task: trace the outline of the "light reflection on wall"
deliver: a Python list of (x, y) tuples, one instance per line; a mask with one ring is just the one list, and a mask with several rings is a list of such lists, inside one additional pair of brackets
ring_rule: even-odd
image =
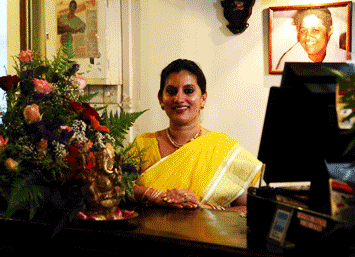
[[(262, 0), (262, 4), (265, 5), (275, 6), (279, 6), (298, 5), (314, 5), (328, 3), (342, 2), (343, 1), (335, 0), (282, 0), (284, 1), (276, 0)], [(279, 3), (283, 2), (282, 3), (282, 4)]]
[[(7, 75), (7, 1), (0, 1), (0, 76), (4, 76)], [(0, 112), (2, 112), (6, 111), (6, 101), (4, 92), (1, 88), (0, 91)], [(1, 115), (0, 117), (0, 124), (1, 122)]]

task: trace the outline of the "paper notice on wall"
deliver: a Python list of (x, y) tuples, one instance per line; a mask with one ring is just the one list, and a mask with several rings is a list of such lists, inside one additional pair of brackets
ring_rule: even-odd
[(97, 11), (96, 9), (92, 9), (87, 11), (87, 21), (88, 29), (86, 33), (87, 39), (87, 56), (94, 57), (99, 57), (98, 46), (97, 33), (98, 35), (97, 24)]
[(98, 32), (97, 20), (97, 5), (96, 0), (87, 1), (83, 0), (70, 1), (68, 0), (58, 0), (56, 8), (57, 12), (57, 50), (66, 41), (69, 36), (72, 39), (73, 45), (74, 58), (82, 58), (99, 57), (98, 42), (97, 36)]

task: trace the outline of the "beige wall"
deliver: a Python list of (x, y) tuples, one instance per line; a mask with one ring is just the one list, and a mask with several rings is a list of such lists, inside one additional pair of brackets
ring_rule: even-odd
[[(99, 0), (98, 3), (99, 50), (101, 57), (95, 59), (95, 65), (89, 65), (89, 58), (75, 59), (80, 65), (80, 72), (84, 72), (83, 76), (85, 77), (89, 84), (102, 84), (100, 85), (91, 85), (86, 88), (91, 93), (100, 92), (91, 102), (95, 107), (102, 107), (108, 104), (108, 111), (116, 112), (119, 109), (118, 104), (121, 100), (121, 86), (122, 82), (121, 73), (122, 69), (121, 48), (121, 31), (120, 0), (110, 0), (109, 9), (104, 1)], [(35, 48), (31, 49), (51, 59), (55, 56), (57, 50), (56, 41), (57, 35), (56, 0), (37, 0), (33, 2), (32, 8), (46, 19), (41, 21), (37, 16), (33, 20), (33, 29), (32, 34), (37, 36), (33, 39)], [(19, 0), (7, 0), (8, 10), (8, 74), (16, 74), (14, 67), (14, 61), (12, 57), (18, 55), (20, 51), (19, 16)], [(109, 62), (105, 57), (110, 56)], [(106, 87), (101, 85), (106, 83)], [(97, 72), (102, 70), (106, 72)], [(89, 66), (93, 67), (90, 70)]]
[[(227, 22), (223, 16), (223, 11), (220, 5), (220, 0), (148, 0), (140, 1), (132, 0), (131, 13), (132, 28), (129, 32), (133, 38), (131, 53), (127, 54), (128, 49), (124, 48), (123, 56), (131, 56), (132, 65), (129, 82), (126, 86), (131, 83), (132, 87), (128, 90), (124, 88), (124, 92), (132, 92), (134, 110), (151, 109), (139, 118), (133, 131), (134, 136), (140, 133), (162, 129), (168, 127), (168, 119), (160, 108), (157, 98), (160, 72), (168, 63), (178, 58), (185, 58), (193, 60), (200, 64), (207, 78), (207, 87), (208, 95), (207, 104), (202, 115), (202, 125), (211, 130), (225, 132), (238, 139), (242, 146), (257, 156), (264, 119), (269, 90), (270, 86), (279, 86), (281, 75), (268, 75), (268, 53), (267, 8), (273, 6), (296, 5), (314, 3), (340, 2), (323, 0), (319, 1), (303, 0), (256, 0), (251, 18), (249, 20), (250, 27), (241, 35), (234, 35), (226, 29)], [(18, 5), (14, 0), (8, 0), (10, 7), (8, 17), (17, 17), (13, 13)], [(15, 34), (11, 32), (9, 36), (9, 48), (17, 53), (13, 48), (20, 44), (11, 44), (18, 39), (11, 37)], [(123, 60), (123, 66), (125, 67), (127, 60)], [(13, 27), (9, 31), (17, 31)]]
[(19, 15), (19, 0), (7, 0), (7, 21), (8, 26), (7, 31), (7, 54), (8, 66), (7, 64), (8, 70), (8, 74), (12, 75), (16, 74), (16, 70), (13, 67), (15, 64), (12, 57), (20, 52), (20, 37), (19, 28), (20, 24)]
[(134, 43), (134, 83), (133, 96), (136, 109), (151, 109), (136, 121), (135, 134), (162, 129), (168, 127), (168, 119), (158, 104), (157, 95), (161, 70), (170, 62), (178, 58), (186, 58), (196, 61), (201, 67), (207, 77), (207, 90), (208, 94), (207, 103), (202, 115), (202, 125), (210, 130), (225, 132), (238, 139), (245, 148), (256, 155), (258, 150), (268, 92), (267, 86), (263, 84), (264, 67), (263, 48), (262, 5), (260, 1), (256, 1), (250, 21), (250, 26), (242, 35), (234, 35), (226, 29), (220, 1), (187, 0), (189, 1), (148, 0), (135, 2), (134, 33), (133, 37)]
[(147, 0), (145, 1), (134, 1), (132, 9), (134, 10), (133, 24), (133, 58), (134, 86), (132, 90), (135, 110), (151, 109), (136, 122), (134, 135), (149, 131), (154, 131), (168, 127), (168, 119), (160, 108), (157, 98), (160, 72), (169, 63), (177, 58), (185, 58), (193, 60), (200, 64), (207, 78), (207, 87), (208, 95), (207, 104), (202, 116), (202, 125), (211, 130), (225, 132), (238, 139), (241, 145), (253, 154), (257, 155), (262, 131), (269, 90), (270, 86), (280, 86), (281, 75), (268, 75), (268, 33), (267, 29), (268, 15), (268, 7), (275, 6), (296, 5), (314, 3), (337, 2), (335, 1), (314, 1), (256, 0), (251, 18), (249, 20), (250, 27), (241, 35), (234, 35), (225, 28), (227, 22), (223, 16), (219, 0), (212, 1), (208, 0)]

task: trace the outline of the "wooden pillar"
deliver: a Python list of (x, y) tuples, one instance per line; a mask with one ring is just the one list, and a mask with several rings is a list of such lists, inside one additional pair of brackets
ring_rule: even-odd
[(26, 37), (27, 32), (26, 25), (27, 21), (26, 17), (26, 9), (27, 7), (26, 2), (28, 1), (24, 0), (20, 0), (20, 10), (19, 14), (20, 24), (20, 50), (27, 50), (27, 35)]

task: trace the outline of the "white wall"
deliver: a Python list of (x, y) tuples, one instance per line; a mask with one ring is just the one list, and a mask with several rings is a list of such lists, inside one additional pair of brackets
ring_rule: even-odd
[[(7, 2), (5, 1), (0, 1), (0, 76), (4, 76), (7, 75)], [(6, 111), (6, 101), (4, 93), (6, 93), (4, 91), (0, 89), (0, 110), (1, 112)]]
[[(269, 89), (272, 86), (279, 86), (281, 75), (268, 75), (268, 8), (272, 6), (278, 6), (325, 3), (339, 1), (319, 0), (256, 0), (251, 17), (248, 21), (250, 25), (246, 31), (239, 35), (232, 34), (226, 27), (227, 22), (224, 18), (220, 0), (148, 0), (140, 1), (132, 0), (132, 28), (129, 32), (132, 36), (132, 65), (128, 79), (132, 82), (133, 110), (151, 109), (139, 118), (133, 131), (134, 136), (143, 132), (159, 130), (168, 127), (168, 119), (158, 104), (157, 95), (161, 70), (169, 63), (178, 58), (185, 58), (193, 60), (200, 64), (207, 78), (207, 87), (208, 95), (207, 104), (202, 115), (202, 125), (211, 130), (225, 132), (238, 139), (241, 144), (253, 154), (257, 156), (264, 119)], [(18, 30), (18, 19), (11, 19), (12, 26), (8, 30), (13, 32), (9, 35), (8, 52), (19, 53)], [(18, 0), (11, 0), (11, 7), (6, 15), (10, 18), (18, 16)], [(12, 70), (12, 60), (8, 57), (8, 74), (16, 74)], [(123, 57), (130, 56), (124, 47)], [(0, 11), (5, 10), (1, 6)], [(121, 3), (129, 2), (125, 0)]]
[(325, 3), (338, 1), (284, 0), (256, 0), (251, 17), (248, 21), (250, 25), (246, 31), (239, 35), (232, 34), (226, 27), (227, 22), (224, 18), (220, 0), (147, 0), (143, 1), (132, 1), (133, 17), (133, 86), (132, 91), (134, 103), (134, 110), (151, 109), (139, 118), (134, 129), (133, 136), (144, 132), (159, 130), (168, 127), (168, 119), (158, 104), (157, 95), (161, 70), (170, 62), (178, 58), (186, 58), (196, 61), (201, 67), (207, 78), (207, 89), (208, 95), (207, 104), (202, 116), (202, 125), (211, 130), (225, 132), (239, 140), (240, 144), (253, 154), (257, 155), (262, 131), (269, 90), (270, 86), (280, 86), (281, 75), (273, 74), (268, 74), (268, 8), (272, 6), (278, 6)]
[(268, 95), (268, 85), (264, 84), (263, 30), (262, 11), (263, 7), (260, 1), (256, 1), (252, 15), (249, 21), (250, 26), (245, 32), (239, 35), (232, 34), (226, 27), (227, 22), (224, 17), (220, 1), (200, 0), (173, 1), (169, 0), (149, 0), (145, 1), (134, 1), (134, 29), (133, 33), (134, 77), (133, 97), (135, 105), (135, 110), (151, 109), (136, 121), (135, 134), (162, 129), (168, 127), (168, 119), (160, 108), (157, 98), (160, 80), (160, 73), (163, 68), (172, 61), (178, 58), (186, 58), (195, 61), (200, 65), (206, 76), (208, 97), (206, 107), (203, 111), (202, 120), (202, 125), (210, 130), (225, 132), (238, 139), (242, 146), (257, 156)]

